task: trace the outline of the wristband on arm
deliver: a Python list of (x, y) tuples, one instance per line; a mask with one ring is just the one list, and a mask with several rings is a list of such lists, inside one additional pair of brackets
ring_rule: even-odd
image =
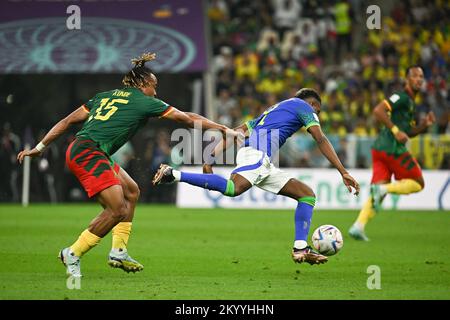
[(394, 136), (400, 131), (398, 127), (395, 125), (390, 129), (391, 131), (394, 135)]
[(36, 148), (39, 152), (43, 152), (43, 150), (47, 147), (41, 142), (39, 142), (37, 146), (36, 144), (35, 150)]

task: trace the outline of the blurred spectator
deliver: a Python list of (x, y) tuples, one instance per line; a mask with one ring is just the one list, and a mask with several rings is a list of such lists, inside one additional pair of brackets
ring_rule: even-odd
[(231, 70), (233, 70), (234, 66), (233, 56), (232, 53), (233, 53), (231, 48), (227, 46), (224, 46), (220, 48), (220, 54), (215, 57), (213, 63), (213, 71), (215, 72), (219, 72), (224, 69)]
[(306, 47), (308, 51), (317, 51), (318, 49), (318, 37), (316, 27), (312, 19), (302, 19), (298, 24), (298, 30), (296, 33), (301, 36), (302, 42), (302, 44)]
[(416, 24), (420, 25), (426, 21), (429, 20), (430, 16), (429, 16), (431, 12), (430, 11), (423, 0), (412, 0), (413, 5), (411, 9), (412, 15), (414, 19), (413, 23)]
[(302, 7), (299, 0), (272, 0), (274, 8), (274, 24), (278, 31), (280, 39), (282, 39), (284, 35), (285, 31), (293, 29), (297, 22), (301, 14)]
[(207, 11), (209, 19), (213, 21), (225, 21), (228, 17), (228, 7), (226, 1), (222, 0), (211, 0), (210, 4)]
[(0, 184), (0, 201), (5, 202), (15, 202), (19, 201), (19, 195), (17, 179), (18, 177), (18, 166), (16, 158), (21, 146), (20, 140), (18, 136), (12, 132), (10, 124), (7, 122), (2, 125), (2, 134), (0, 143), (0, 172), (1, 180), (5, 182)]
[(257, 79), (259, 75), (259, 71), (258, 56), (248, 48), (245, 48), (243, 53), (236, 56), (235, 61), (235, 71), (237, 79), (241, 79), (247, 76), (253, 81)]
[[(35, 158), (32, 168), (38, 168), (35, 172), (37, 174), (36, 185), (34, 185), (32, 189), (35, 200), (54, 203), (56, 203), (61, 199), (58, 195), (55, 178), (58, 170), (57, 164), (59, 160), (59, 152), (57, 144), (50, 144), (40, 158)], [(38, 141), (42, 141), (47, 131), (41, 130), (38, 135)]]
[(161, 163), (171, 164), (171, 149), (169, 144), (170, 140), (170, 136), (166, 130), (161, 130), (157, 132), (152, 154), (151, 161), (151, 168), (153, 172), (156, 172)]
[(397, 21), (397, 23), (402, 24), (406, 23), (407, 21), (408, 16), (407, 15), (407, 11), (405, 7), (405, 2), (403, 1), (399, 1), (399, 2), (395, 4), (391, 12), (391, 16), (394, 21)]
[(216, 83), (216, 95), (220, 95), (219, 94), (223, 89), (230, 90), (233, 85), (234, 76), (234, 72), (229, 72), (224, 70), (218, 74), (218, 78)]
[(294, 61), (299, 61), (307, 54), (308, 50), (307, 46), (305, 44), (302, 40), (301, 36), (297, 34), (291, 33), (292, 37), (288, 36), (284, 38), (287, 38), (289, 42), (286, 43), (282, 49), (283, 50), (282, 55), (283, 58), (287, 60), (287, 59), (291, 59)]
[(437, 121), (436, 125), (437, 127), (436, 133), (441, 134), (446, 134), (449, 127), (448, 125), (450, 120), (450, 113), (449, 100), (445, 99), (443, 95), (439, 93), (435, 95), (430, 95), (429, 98), (431, 109), (434, 113), (436, 117)]
[(355, 57), (353, 53), (354, 52), (347, 52), (347, 53), (343, 62), (341, 65), (341, 67), (346, 77), (351, 78), (355, 76), (360, 70), (360, 65), (358, 61)]
[(285, 88), (284, 86), (284, 82), (279, 73), (279, 67), (274, 67), (270, 68), (266, 75), (260, 81), (258, 85), (257, 83), (257, 90), (262, 93), (265, 93), (277, 95), (281, 94)]
[(216, 109), (218, 113), (219, 121), (221, 123), (227, 126), (231, 127), (232, 125), (232, 121), (230, 113), (232, 109), (238, 107), (238, 103), (236, 99), (232, 97), (229, 90), (225, 89), (221, 89), (218, 100), (216, 102)]
[(345, 49), (344, 53), (352, 50), (352, 21), (353, 15), (351, 7), (347, 0), (339, 1), (335, 4), (334, 9), (335, 18), (336, 22), (337, 46), (335, 52), (335, 62), (338, 62), (341, 56), (341, 51), (343, 47)]
[(151, 186), (150, 179), (155, 174), (161, 163), (165, 163), (173, 166), (171, 154), (172, 152), (169, 142), (170, 142), (170, 137), (168, 133), (164, 128), (156, 132), (156, 137), (152, 138), (146, 143), (144, 153), (144, 162), (145, 164), (142, 172), (139, 178), (141, 182), (140, 184), (141, 188), (142, 200), (146, 202), (152, 202), (167, 203), (175, 201), (176, 191), (175, 192), (176, 187), (174, 184), (170, 185), (162, 185), (155, 187)]

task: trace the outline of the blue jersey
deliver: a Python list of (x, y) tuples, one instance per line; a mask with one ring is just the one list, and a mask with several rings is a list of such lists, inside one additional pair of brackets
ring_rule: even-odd
[(320, 125), (318, 117), (313, 108), (308, 103), (301, 99), (297, 98), (293, 98), (279, 102), (269, 108), (257, 118), (249, 121), (246, 124), (251, 135), (245, 140), (245, 146), (250, 146), (256, 149), (264, 152), (270, 157), (278, 151), (286, 141), (290, 137), (302, 127), (308, 128), (315, 125)]

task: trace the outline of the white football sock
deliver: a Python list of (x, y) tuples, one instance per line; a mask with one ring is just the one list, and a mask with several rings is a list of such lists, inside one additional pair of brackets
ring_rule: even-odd
[(354, 225), (358, 230), (363, 231), (364, 231), (365, 226), (359, 222), (355, 222)]
[(172, 172), (173, 177), (174, 175), (175, 181), (180, 181), (181, 177), (181, 172), (177, 170), (173, 169)]
[(294, 243), (294, 248), (299, 249), (305, 249), (303, 248), (307, 247), (307, 242), (303, 240), (295, 240)]

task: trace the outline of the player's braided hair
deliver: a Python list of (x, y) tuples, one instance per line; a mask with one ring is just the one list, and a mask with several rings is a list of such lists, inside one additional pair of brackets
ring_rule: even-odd
[(134, 66), (123, 78), (122, 83), (127, 87), (136, 87), (136, 88), (148, 86), (151, 79), (151, 75), (153, 72), (151, 69), (145, 66), (146, 62), (154, 60), (157, 54), (148, 52), (143, 54), (138, 58), (130, 59)]

